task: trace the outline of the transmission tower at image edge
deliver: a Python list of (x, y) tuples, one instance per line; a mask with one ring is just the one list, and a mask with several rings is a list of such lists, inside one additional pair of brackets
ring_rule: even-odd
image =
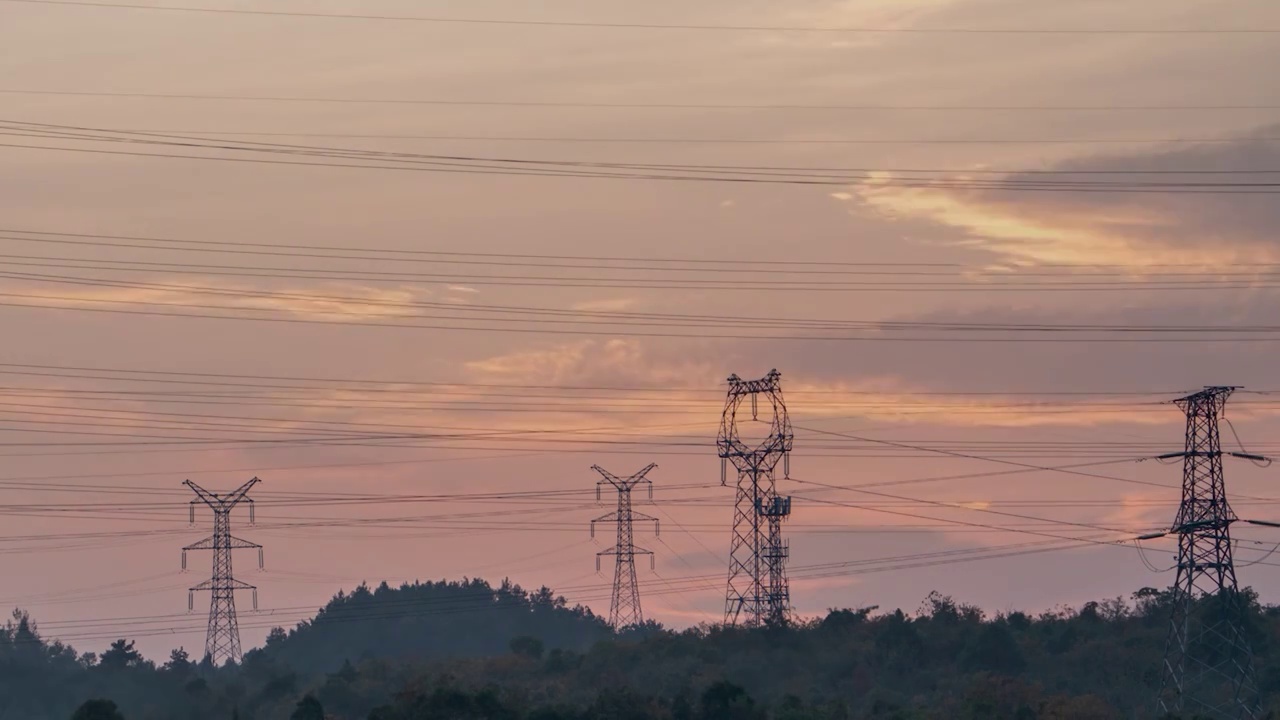
[[(785, 624), (790, 614), (789, 588), (785, 568), (790, 549), (782, 537), (782, 524), (791, 513), (791, 498), (777, 495), (774, 471), (782, 463), (784, 477), (789, 476), (789, 456), (793, 443), (793, 433), (780, 385), (780, 373), (774, 368), (762, 379), (745, 381), (731, 374), (717, 441), (719, 456), (722, 460), (721, 483), (727, 485), (727, 468), (731, 462), (737, 473), (725, 611), (725, 624), (743, 624), (750, 627)], [(742, 403), (749, 402), (751, 421), (759, 422), (761, 398), (768, 403), (768, 433), (754, 448), (741, 439)]]
[[(1215, 386), (1173, 401), (1187, 416), (1184, 451), (1160, 456), (1164, 459), (1183, 459), (1182, 501), (1170, 531), (1149, 536), (1177, 535), (1177, 567), (1162, 683), (1157, 703), (1159, 713), (1230, 720), (1259, 718), (1260, 698), (1254, 675), (1253, 654), (1245, 633), (1246, 607), (1238, 588), (1233, 560), (1230, 526), (1239, 519), (1227, 503), (1218, 423), (1229, 397), (1236, 387)], [(1242, 452), (1226, 454), (1258, 461), (1266, 459)], [(1263, 526), (1273, 523), (1249, 521)]]
[(257, 588), (234, 578), (232, 571), (232, 556), (235, 549), (257, 549), (259, 568), (263, 567), (263, 550), (261, 545), (232, 536), (230, 530), (230, 515), (233, 509), (242, 502), (247, 503), (250, 509), (250, 523), (253, 523), (253, 500), (247, 497), (249, 490), (261, 481), (256, 476), (235, 490), (224, 494), (211, 493), (188, 479), (184, 482), (198, 497), (190, 502), (190, 520), (194, 524), (196, 503), (204, 503), (214, 512), (214, 530), (211, 536), (182, 549), (182, 568), (186, 570), (188, 550), (213, 550), (212, 578), (189, 589), (188, 609), (194, 609), (194, 592), (207, 590), (211, 592), (211, 599), (204, 656), (217, 667), (229, 661), (242, 662), (242, 654), (235, 603), (235, 591), (248, 590), (253, 592), (253, 608), (257, 610)]
[(635, 486), (642, 483), (648, 486), (649, 495), (652, 499), (652, 482), (646, 478), (647, 473), (656, 468), (656, 464), (650, 464), (627, 478), (621, 478), (594, 464), (591, 468), (602, 477), (597, 483), (597, 501), (601, 501), (601, 490), (606, 485), (612, 486), (617, 491), (617, 510), (593, 519), (590, 524), (591, 537), (595, 537), (595, 523), (611, 523), (616, 525), (616, 542), (614, 546), (596, 554), (597, 572), (601, 566), (601, 557), (614, 555), (615, 569), (609, 623), (615, 630), (640, 625), (644, 622), (635, 567), (635, 554), (648, 555), (653, 566), (653, 552), (635, 545), (633, 538), (633, 521), (654, 522), (655, 537), (659, 532), (659, 522), (657, 518), (631, 510), (631, 492)]

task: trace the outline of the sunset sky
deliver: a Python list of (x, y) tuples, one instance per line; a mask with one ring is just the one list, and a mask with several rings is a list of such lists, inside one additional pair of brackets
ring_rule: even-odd
[[(1069, 606), (1172, 583), (1171, 541), (1125, 542), (1173, 521), (1181, 467), (1143, 459), (1182, 448), (1183, 416), (1166, 401), (1208, 385), (1236, 385), (1223, 446), (1280, 454), (1277, 300), (1280, 148), (1280, 7), (1273, 2), (950, 0), (708, 0), (685, 2), (438, 0), (171, 0), (164, 9), (0, 0), (0, 605), (29, 609), (47, 635), (99, 652), (115, 637), (135, 637), (148, 658), (203, 647), (207, 593), (187, 615), (186, 589), (208, 576), (207, 552), (179, 573), (180, 548), (211, 532), (207, 509), (188, 527), (186, 478), (219, 492), (256, 477), (256, 528), (237, 510), (232, 532), (265, 546), (265, 572), (250, 552), (235, 556), (238, 577), (259, 587), (260, 612), (238, 598), (245, 647), (314, 613), (339, 587), (467, 576), (549, 586), (607, 615), (611, 570), (594, 571), (609, 532), (588, 537), (588, 520), (612, 509), (595, 503), (593, 463), (625, 476), (651, 462), (660, 538), (637, 528), (637, 541), (656, 553), (656, 571), (641, 562), (645, 616), (676, 627), (722, 619), (733, 488), (722, 487), (714, 442), (728, 376), (780, 371), (796, 434), (789, 493), (792, 597), (799, 615), (870, 605), (914, 611), (933, 589), (993, 611)], [(1232, 459), (1226, 478), (1239, 517), (1280, 521), (1280, 471)], [(1240, 580), (1280, 603), (1278, 531), (1236, 526)]]

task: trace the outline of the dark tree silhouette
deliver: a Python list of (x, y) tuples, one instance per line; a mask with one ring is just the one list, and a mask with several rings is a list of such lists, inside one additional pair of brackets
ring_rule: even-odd
[(138, 665), (143, 659), (140, 653), (136, 651), (134, 642), (120, 639), (113, 642), (108, 650), (103, 653), (99, 661), (99, 667), (110, 669), (121, 669)]
[(310, 695), (305, 695), (297, 704), (293, 712), (290, 716), (290, 720), (325, 720), (325, 713), (322, 705), (317, 699)]
[(126, 720), (119, 711), (114, 701), (103, 699), (95, 699), (84, 702), (71, 716), (71, 720)]

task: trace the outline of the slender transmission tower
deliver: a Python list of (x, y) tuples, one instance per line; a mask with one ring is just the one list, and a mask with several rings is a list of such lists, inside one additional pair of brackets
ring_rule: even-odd
[(637, 485), (643, 483), (647, 485), (652, 499), (652, 482), (646, 478), (647, 473), (658, 466), (650, 464), (628, 478), (620, 478), (597, 466), (591, 466), (603, 478), (597, 482), (597, 500), (601, 500), (601, 490), (604, 485), (610, 485), (617, 490), (617, 510), (590, 521), (591, 536), (595, 537), (595, 524), (601, 522), (615, 523), (617, 529), (616, 544), (612, 547), (597, 553), (596, 564), (599, 572), (602, 556), (615, 556), (615, 570), (609, 624), (616, 629), (643, 624), (643, 619), (634, 559), (635, 554), (648, 555), (653, 567), (653, 553), (633, 543), (633, 520), (654, 522), (655, 536), (659, 531), (659, 522), (657, 518), (631, 510), (631, 491)]
[[(736, 375), (731, 375), (717, 443), (719, 455), (722, 460), (721, 485), (727, 485), (727, 467), (731, 461), (737, 472), (737, 488), (732, 531), (725, 611), (725, 624), (743, 624), (750, 627), (786, 624), (790, 611), (789, 589), (785, 569), (789, 548), (782, 536), (782, 523), (790, 515), (791, 498), (777, 495), (774, 470), (782, 462), (784, 478), (789, 476), (789, 456), (793, 442), (793, 433), (780, 387), (780, 373), (775, 369), (759, 380), (744, 381)], [(754, 447), (747, 445), (740, 436), (740, 415), (743, 403), (749, 400), (752, 421), (759, 421), (759, 403), (762, 396), (769, 404), (770, 417), (767, 435)]]
[[(1158, 704), (1160, 713), (1185, 713), (1189, 716), (1234, 720), (1258, 718), (1259, 694), (1255, 683), (1252, 651), (1243, 631), (1246, 609), (1239, 592), (1232, 556), (1231, 525), (1238, 520), (1226, 497), (1218, 421), (1235, 387), (1215, 386), (1173, 401), (1186, 415), (1185, 451), (1160, 457), (1183, 459), (1182, 500), (1170, 533), (1178, 536), (1177, 570), (1172, 614)], [(1264, 459), (1247, 453), (1226, 453), (1249, 459)]]
[(212, 578), (189, 589), (189, 611), (194, 605), (194, 591), (211, 590), (211, 602), (208, 621), (205, 655), (215, 666), (230, 661), (240, 662), (242, 657), (235, 603), (235, 590), (251, 590), (253, 594), (253, 608), (257, 610), (257, 587), (234, 579), (232, 572), (232, 551), (236, 549), (257, 549), (260, 569), (263, 565), (263, 550), (261, 545), (234, 537), (230, 532), (230, 514), (233, 508), (242, 502), (248, 503), (250, 510), (250, 522), (253, 523), (253, 500), (247, 497), (249, 490), (261, 481), (256, 477), (227, 494), (211, 493), (189, 480), (183, 482), (196, 493), (197, 499), (190, 502), (190, 519), (194, 524), (196, 504), (202, 502), (210, 507), (214, 514), (214, 531), (210, 537), (182, 548), (182, 569), (187, 568), (187, 552), (193, 550), (213, 550)]

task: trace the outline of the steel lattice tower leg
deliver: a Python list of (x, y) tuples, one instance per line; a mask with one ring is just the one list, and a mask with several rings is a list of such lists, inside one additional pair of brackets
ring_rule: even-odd
[(1184, 462), (1181, 505), (1170, 532), (1178, 536), (1177, 576), (1158, 707), (1160, 712), (1185, 713), (1191, 716), (1237, 720), (1258, 718), (1259, 694), (1255, 683), (1252, 650), (1244, 634), (1245, 608), (1237, 586), (1229, 527), (1238, 519), (1228, 504), (1225, 488), (1218, 422), (1233, 387), (1210, 387), (1174, 402), (1186, 415), (1185, 451), (1164, 457), (1182, 457)]
[(251, 590), (253, 594), (253, 607), (257, 608), (257, 588), (235, 579), (232, 572), (232, 551), (236, 549), (258, 549), (260, 568), (263, 563), (262, 546), (232, 536), (230, 530), (230, 513), (235, 506), (242, 502), (249, 503), (252, 524), (253, 512), (253, 500), (247, 497), (249, 490), (261, 480), (255, 477), (234, 491), (222, 495), (208, 492), (189, 480), (183, 482), (198, 495), (190, 504), (191, 521), (194, 522), (195, 506), (198, 501), (208, 505), (214, 514), (214, 532), (210, 537), (183, 548), (182, 566), (185, 571), (187, 564), (187, 552), (191, 550), (213, 550), (212, 574), (210, 579), (189, 589), (189, 610), (194, 606), (194, 592), (208, 590), (212, 593), (206, 637), (205, 655), (215, 666), (229, 661), (240, 662), (242, 657), (235, 603), (235, 590)]
[[(754, 626), (786, 624), (790, 613), (790, 599), (785, 567), (790, 548), (782, 537), (782, 523), (790, 514), (791, 500), (777, 494), (774, 473), (779, 461), (783, 464), (784, 476), (789, 474), (789, 455), (793, 442), (793, 434), (780, 386), (780, 372), (773, 370), (761, 380), (743, 381), (736, 375), (731, 376), (717, 444), (722, 463), (722, 484), (727, 484), (727, 466), (731, 461), (737, 472), (736, 493), (726, 594), (725, 623)], [(769, 403), (771, 411), (768, 434), (756, 447), (750, 447), (741, 440), (738, 414), (744, 401), (750, 400), (751, 420), (759, 420), (759, 399), (762, 395)]]
[(617, 510), (590, 521), (591, 535), (595, 536), (595, 523), (607, 522), (616, 524), (616, 542), (613, 547), (597, 553), (597, 571), (600, 571), (600, 557), (611, 555), (615, 556), (615, 570), (609, 622), (615, 630), (640, 625), (644, 622), (635, 567), (635, 554), (648, 555), (653, 564), (653, 552), (635, 545), (633, 538), (633, 524), (635, 520), (654, 522), (655, 536), (659, 531), (658, 519), (631, 509), (631, 491), (637, 485), (643, 483), (649, 486), (649, 495), (652, 499), (652, 483), (646, 477), (647, 473), (657, 467), (651, 464), (627, 478), (620, 478), (597, 466), (591, 468), (603, 477), (597, 484), (597, 501), (601, 498), (600, 490), (606, 483), (617, 490)]

